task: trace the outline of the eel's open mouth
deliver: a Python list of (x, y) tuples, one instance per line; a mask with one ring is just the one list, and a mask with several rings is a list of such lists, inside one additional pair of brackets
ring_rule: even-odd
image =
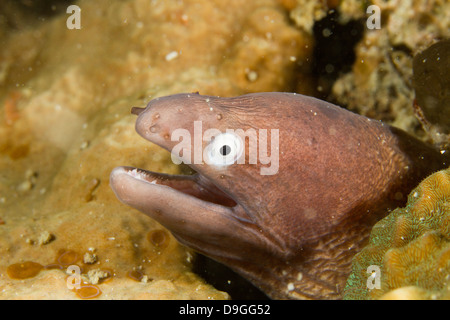
[(236, 202), (217, 187), (204, 176), (198, 173), (191, 175), (174, 175), (154, 172), (132, 167), (120, 167), (126, 174), (138, 180), (144, 181), (151, 184), (155, 184), (169, 187), (177, 191), (204, 201), (228, 207), (232, 207), (236, 206)]
[(238, 242), (245, 238), (251, 242), (258, 241), (261, 236), (260, 230), (254, 223), (241, 205), (222, 191), (206, 177), (199, 173), (191, 175), (172, 175), (148, 171), (131, 167), (121, 166), (112, 170), (110, 178), (110, 184), (117, 197), (124, 203), (133, 207), (153, 218), (172, 232), (178, 240), (200, 252), (208, 253), (217, 257), (220, 253), (215, 249), (222, 248), (220, 252), (221, 257), (236, 258), (236, 252), (229, 251), (229, 243), (223, 239), (231, 239)]

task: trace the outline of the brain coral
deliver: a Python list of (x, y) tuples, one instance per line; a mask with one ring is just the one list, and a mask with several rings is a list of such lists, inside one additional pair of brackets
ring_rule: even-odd
[(409, 194), (407, 207), (396, 209), (385, 218), (378, 222), (373, 228), (368, 245), (353, 258), (352, 270), (344, 290), (344, 299), (450, 299), (450, 168), (435, 173), (427, 178), (415, 189)]

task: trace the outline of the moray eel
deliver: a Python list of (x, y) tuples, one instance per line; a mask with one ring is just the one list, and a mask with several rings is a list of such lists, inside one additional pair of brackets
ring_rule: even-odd
[[(141, 211), (162, 224), (182, 243), (230, 267), (275, 299), (339, 299), (350, 271), (351, 259), (365, 244), (374, 223), (393, 209), (404, 204), (409, 191), (430, 173), (450, 164), (447, 156), (398, 129), (356, 114), (324, 101), (298, 94), (284, 93), (257, 93), (228, 98), (201, 95), (193, 93), (172, 95), (151, 100), (146, 108), (133, 108), (132, 113), (137, 114), (136, 130), (144, 138), (176, 154), (175, 158), (189, 164), (196, 173), (192, 175), (168, 175), (130, 167), (117, 167), (111, 173), (110, 184), (120, 201)], [(253, 160), (255, 146), (253, 134), (257, 135), (258, 158)], [(215, 134), (206, 134), (209, 129), (214, 129)], [(219, 161), (228, 156), (232, 157), (225, 161)]]

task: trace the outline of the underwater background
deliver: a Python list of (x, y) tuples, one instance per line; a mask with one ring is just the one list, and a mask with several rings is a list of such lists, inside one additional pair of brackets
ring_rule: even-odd
[[(0, 299), (228, 299), (265, 298), (264, 294), (227, 269), (179, 244), (167, 230), (155, 221), (118, 201), (109, 185), (109, 174), (115, 166), (127, 165), (165, 173), (183, 173), (185, 169), (173, 164), (169, 153), (141, 138), (134, 130), (136, 117), (130, 113), (131, 107), (144, 107), (152, 98), (183, 92), (199, 92), (205, 95), (234, 96), (253, 92), (276, 91), (298, 92), (332, 102), (359, 114), (386, 122), (446, 151), (450, 124), (449, 74), (450, 1), (440, 0), (401, 1), (311, 0), (95, 0), (64, 1), (50, 0), (0, 1)], [(385, 237), (386, 241), (374, 242), (357, 259), (344, 296), (349, 299), (384, 298), (450, 299), (450, 184), (448, 171), (430, 178), (438, 181), (413, 191), (407, 208), (426, 206), (430, 212), (422, 226), (421, 214), (406, 223), (397, 210), (382, 223), (390, 223), (389, 232), (379, 232), (370, 241)], [(371, 293), (365, 290), (366, 264), (380, 260), (393, 245), (401, 251), (388, 254), (394, 259), (383, 292)], [(67, 267), (76, 265), (80, 268), (84, 280), (81, 289), (69, 289)], [(435, 203), (425, 204), (416, 199), (423, 194), (422, 190), (432, 190)], [(379, 25), (367, 9), (371, 4), (380, 9)], [(419, 122), (414, 101), (422, 108), (423, 117)], [(70, 5), (78, 6), (80, 21), (75, 20), (76, 8), (67, 12)]]

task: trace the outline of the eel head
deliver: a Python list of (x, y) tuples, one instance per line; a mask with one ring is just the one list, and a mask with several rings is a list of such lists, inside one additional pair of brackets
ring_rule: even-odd
[(398, 138), (389, 127), (314, 98), (284, 93), (259, 93), (231, 98), (223, 98), (193, 94), (179, 94), (152, 100), (146, 108), (134, 108), (132, 112), (137, 115), (136, 130), (142, 137), (170, 151), (174, 161), (187, 163), (196, 173), (192, 175), (170, 175), (129, 167), (117, 167), (111, 173), (110, 184), (119, 199), (153, 218), (169, 229), (180, 242), (232, 268), (258, 286), (272, 298), (339, 298), (349, 272), (351, 257), (362, 247), (370, 232), (370, 227), (390, 209), (402, 204), (410, 188), (414, 187), (408, 177), (415, 177), (414, 183), (434, 168), (431, 164), (417, 165), (423, 155), (434, 152), (419, 146), (418, 155), (405, 154), (401, 147), (409, 142), (408, 138)]

